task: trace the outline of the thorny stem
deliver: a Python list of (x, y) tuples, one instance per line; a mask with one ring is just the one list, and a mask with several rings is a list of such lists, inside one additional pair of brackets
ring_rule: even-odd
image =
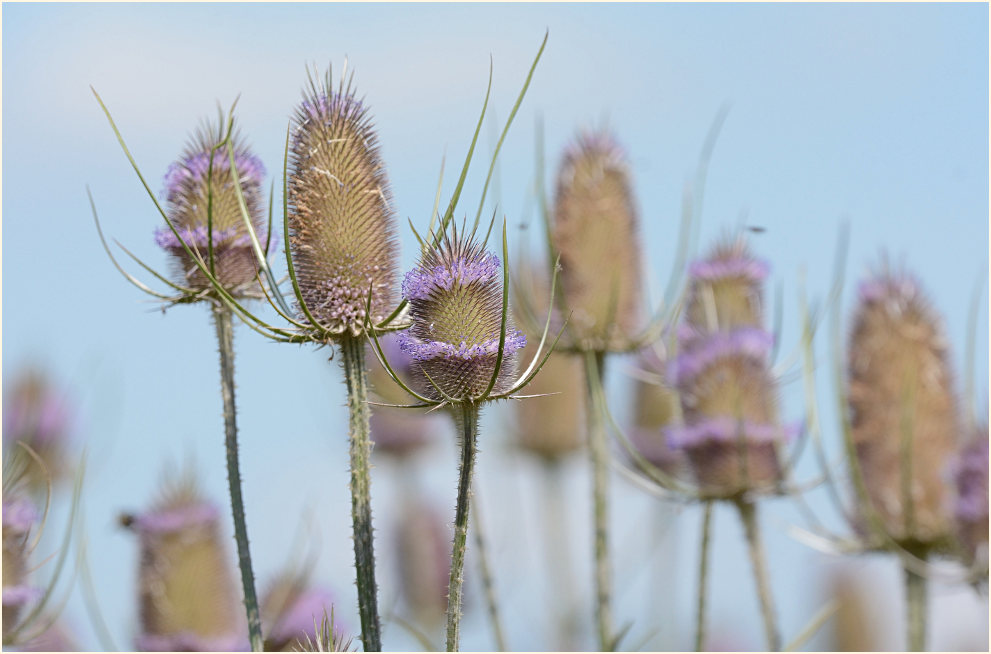
[[(926, 578), (906, 565), (904, 567), (906, 590), (907, 614), (907, 645), (909, 651), (925, 651), (926, 645), (927, 617), (926, 613), (927, 597), (927, 582)], [(915, 555), (924, 560), (927, 554), (923, 551)]]
[(497, 651), (507, 651), (507, 647), (495, 592), (494, 580), (489, 563), (487, 545), (482, 516), (477, 497), (472, 497), (471, 502), (471, 508), (474, 515), (474, 526), (473, 535), (478, 554), (479, 571), (481, 576), (485, 600), (494, 636)]
[(370, 465), (369, 410), (367, 398), (367, 373), (365, 365), (364, 340), (346, 335), (340, 341), (348, 394), (350, 425), (350, 456), (353, 533), (358, 601), (364, 651), (381, 651), (380, 623), (378, 614), (370, 491)]
[(596, 385), (601, 385), (604, 377), (604, 352), (586, 353), (585, 364), (585, 373), (587, 385), (587, 403), (588, 445), (593, 481), (593, 505), (596, 617), (600, 651), (612, 651), (611, 581), (612, 577), (608, 547), (608, 451), (603, 409), (599, 404)]
[(263, 651), (263, 643), (257, 598), (252, 567), (241, 486), (237, 434), (235, 395), (232, 315), (230, 309), (217, 303), (212, 306), (220, 356), (221, 386), (224, 410), (227, 468), (235, 535), (251, 649), (256, 652)]
[(712, 500), (705, 502), (703, 518), (702, 522), (700, 564), (699, 568), (697, 606), (697, 617), (694, 649), (698, 652), (704, 651), (705, 639), (706, 589), (709, 563), (709, 555), (713, 506)]
[(446, 650), (450, 652), (459, 650), (461, 609), (462, 605), (463, 572), (465, 556), (470, 502), (469, 500), (476, 450), (479, 411), (478, 406), (470, 403), (463, 403), (460, 408), (461, 414), (458, 421), (462, 431), (462, 457), (459, 479), (450, 574), (447, 619)]
[(757, 522), (755, 504), (751, 501), (741, 498), (736, 501), (744, 528), (756, 584), (768, 649), (772, 651), (781, 651), (781, 643), (777, 628), (765, 556)]

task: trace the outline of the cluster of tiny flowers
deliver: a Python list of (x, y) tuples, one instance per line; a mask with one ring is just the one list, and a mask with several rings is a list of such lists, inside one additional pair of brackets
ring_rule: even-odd
[(727, 259), (704, 260), (693, 262), (689, 267), (689, 274), (693, 279), (714, 281), (731, 277), (745, 278), (755, 282), (762, 282), (768, 274), (769, 268), (767, 262), (761, 260), (749, 258), (731, 258)]
[[(412, 335), (407, 331), (398, 334), (400, 348), (405, 353), (417, 361), (423, 361), (439, 357), (468, 360), (486, 355), (496, 355), (499, 350), (499, 337), (493, 338), (478, 344), (469, 344), (463, 341), (455, 345), (441, 341), (421, 340)], [(504, 346), (504, 355), (514, 352), (525, 347), (527, 340), (525, 334), (520, 330), (507, 331)]]
[[(210, 151), (201, 151), (184, 157), (169, 166), (164, 177), (164, 195), (169, 202), (176, 201), (188, 182), (197, 183), (205, 179), (210, 171)], [(235, 152), (235, 166), (242, 184), (246, 185), (251, 183), (262, 184), (267, 171), (259, 157), (243, 152)], [(215, 176), (230, 170), (229, 155), (224, 147), (213, 153), (212, 172)]]
[(486, 253), (478, 259), (452, 262), (448, 265), (438, 265), (428, 270), (419, 268), (411, 270), (405, 275), (402, 285), (403, 296), (408, 299), (426, 299), (439, 290), (448, 291), (457, 284), (464, 286), (476, 282), (484, 282), (493, 280), (500, 270), (500, 260), (495, 254)]
[[(183, 248), (183, 243), (192, 249), (202, 249), (208, 247), (211, 241), (207, 225), (199, 225), (194, 228), (184, 227), (176, 227), (179, 237), (167, 226), (157, 228), (154, 233), (154, 238), (157, 245), (163, 248)], [(252, 245), (251, 236), (237, 227), (231, 227), (226, 229), (214, 229), (212, 233), (212, 243), (215, 248), (222, 244), (234, 247), (248, 247)], [(265, 231), (260, 231), (256, 236), (262, 245), (266, 242), (268, 236)], [(278, 235), (273, 232), (270, 245), (270, 249), (277, 244)]]
[(729, 332), (716, 332), (710, 335), (697, 346), (681, 353), (673, 360), (668, 373), (672, 383), (676, 385), (689, 383), (718, 360), (734, 356), (745, 357), (762, 361), (768, 356), (773, 345), (773, 336), (764, 329), (752, 327), (743, 327)]
[[(307, 579), (295, 574), (283, 574), (275, 578), (263, 596), (261, 602), (261, 618), (266, 640), (265, 651), (289, 651), (297, 649), (309, 639), (316, 637), (316, 629), (324, 615), (331, 615), (335, 602), (334, 594), (324, 587), (310, 586)], [(335, 618), (334, 632), (336, 637), (343, 638), (347, 626)]]

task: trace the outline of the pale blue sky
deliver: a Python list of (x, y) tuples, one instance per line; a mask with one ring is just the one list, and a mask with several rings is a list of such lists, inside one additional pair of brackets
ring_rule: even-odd
[[(494, 66), (492, 114), (504, 121), (546, 29), (549, 43), (503, 151), (499, 180), (500, 211), (514, 225), (533, 213), (534, 123), (544, 117), (550, 181), (560, 150), (580, 126), (608, 121), (630, 154), (642, 221), (651, 288), (662, 289), (671, 267), (683, 185), (691, 178), (705, 135), (721, 105), (732, 106), (710, 164), (701, 231), (703, 245), (742, 221), (767, 228), (752, 244), (773, 266), (772, 282), (784, 288), (783, 352), (797, 340), (797, 276), (804, 269), (810, 293), (824, 297), (831, 279), (834, 243), (842, 219), (852, 226), (847, 277), (853, 281), (885, 251), (918, 274), (945, 322), (962, 391), (968, 303), (975, 280), (988, 269), (988, 7), (983, 4), (931, 5), (277, 4), (6, 4), (3, 8), (3, 381), (25, 363), (38, 360), (71, 385), (83, 409), (82, 431), (91, 454), (85, 513), (96, 584), (118, 647), (131, 647), (136, 543), (113, 525), (116, 512), (148, 503), (164, 461), (194, 454), (213, 498), (226, 502), (215, 346), (205, 307), (180, 307), (162, 316), (115, 272), (100, 248), (86, 202), (85, 185), (93, 191), (106, 232), (158, 267), (166, 262), (151, 238), (159, 220), (88, 89), (92, 84), (104, 99), (154, 188), (200, 119), (239, 96), (239, 124), (271, 173), (279, 170), (287, 120), (305, 81), (305, 64), (350, 61), (358, 88), (372, 106), (400, 217), (424, 225), (433, 202), (441, 156), (448, 154), (444, 196), (451, 191), (481, 105), (491, 55)], [(318, 577), (335, 586), (354, 625), (343, 384), (324, 351), (268, 344), (243, 327), (237, 331), (239, 397), (245, 495), (256, 570), (262, 581), (283, 562), (305, 507), (311, 507), (322, 535)], [(538, 617), (544, 613), (537, 520), (535, 468), (506, 452), (502, 408), (487, 413), (480, 475), (514, 649), (552, 646)], [(665, 587), (637, 579), (654, 533), (641, 527), (657, 505), (617, 477), (615, 487), (619, 620), (635, 619), (631, 644), (649, 635), (661, 600), (671, 606), (681, 631), (664, 635), (675, 648), (690, 647), (698, 510), (690, 507), (678, 519), (677, 581)], [(787, 641), (822, 604), (814, 589), (833, 562), (784, 536), (786, 525), (799, 519), (785, 501), (765, 511), (774, 585)], [(735, 519), (728, 510), (719, 519), (710, 624), (724, 624), (743, 647), (762, 647), (748, 568)], [(983, 619), (988, 608), (949, 586), (934, 591), (934, 647), (956, 648), (960, 621)], [(425, 480), (441, 507), (454, 506), (454, 447), (448, 442), (422, 461)], [(585, 480), (578, 461), (568, 479), (576, 561), (587, 564)], [(384, 596), (389, 597), (390, 470), (381, 468), (375, 482)], [(978, 411), (987, 407), (987, 291), (979, 312), (976, 364)], [(492, 647), (481, 610), (468, 616), (465, 648)], [(836, 425), (826, 366), (818, 377), (827, 437)], [(485, 173), (480, 159), (464, 192), (462, 210), (473, 213)], [(782, 390), (783, 414), (797, 418), (802, 412), (800, 383)], [(886, 608), (890, 647), (900, 648), (901, 600)], [(77, 598), (68, 608), (87, 645), (96, 646)], [(416, 643), (394, 625), (385, 631), (387, 648), (414, 648)], [(881, 562), (862, 568), (886, 585), (898, 579), (894, 567)], [(403, 229), (403, 268), (412, 262), (413, 237)], [(610, 392), (621, 414), (625, 397), (618, 373)], [(483, 130), (480, 153), (489, 153), (494, 126)], [(841, 308), (849, 314), (849, 283)]]

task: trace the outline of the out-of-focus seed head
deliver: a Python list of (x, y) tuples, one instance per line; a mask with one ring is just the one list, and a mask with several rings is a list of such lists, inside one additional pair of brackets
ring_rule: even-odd
[[(425, 396), (441, 402), (446, 396), (460, 402), (476, 401), (483, 396), (495, 371), (500, 341), (503, 293), (499, 258), (472, 240), (456, 234), (446, 236), (437, 247), (426, 250), (416, 268), (407, 273), (403, 282), (403, 295), (409, 302), (412, 327), (398, 335), (401, 349), (415, 360), (411, 371)], [(517, 351), (526, 346), (526, 338), (522, 332), (512, 327), (512, 321), (508, 316), (502, 363), (492, 393), (510, 391), (516, 369)]]
[[(317, 629), (325, 613), (330, 616), (335, 603), (334, 595), (326, 588), (311, 586), (305, 575), (288, 573), (281, 575), (273, 581), (262, 597), (260, 608), (263, 630), (266, 637), (265, 651), (291, 651), (301, 648), (307, 641), (318, 637)], [(335, 619), (334, 632), (335, 639), (342, 639), (347, 629), (339, 620)]]
[(28, 537), (38, 516), (33, 504), (25, 497), (15, 492), (8, 492), (6, 487), (2, 504), (2, 569), (3, 573), (2, 602), (3, 636), (6, 636), (16, 628), (23, 609), (41, 596), (41, 590), (27, 584), (28, 562)]
[(959, 431), (957, 407), (945, 341), (940, 323), (914, 278), (884, 272), (862, 282), (848, 350), (848, 397), (852, 437), (869, 500), (891, 538), (906, 547), (936, 547), (944, 545), (951, 532), (951, 520), (946, 509), (949, 499), (948, 486), (942, 476), (952, 456)]
[(602, 131), (595, 133), (582, 133), (564, 153), (558, 176), (553, 218), (552, 237), (554, 248), (560, 256), (563, 305), (572, 313), (568, 328), (569, 347), (577, 350), (602, 352), (628, 350), (641, 326), (641, 261), (638, 218), (626, 156), (609, 133)]
[(633, 418), (629, 431), (631, 443), (649, 463), (667, 472), (673, 472), (682, 462), (681, 453), (668, 444), (667, 429), (680, 422), (679, 398), (676, 389), (668, 382), (665, 363), (654, 346), (649, 344), (638, 352), (635, 364), (639, 376), (634, 379), (633, 400)]
[(314, 83), (296, 112), (289, 175), (289, 209), (290, 247), (302, 297), (312, 317), (333, 333), (363, 334), (368, 295), (371, 291), (371, 320), (378, 324), (393, 311), (398, 249), (394, 212), (389, 184), (368, 109), (354, 94), (349, 81), (334, 90), (329, 71), (322, 85)]
[[(230, 145), (233, 149), (236, 172), (230, 166), (228, 146), (224, 145), (211, 152), (224, 139), (222, 125), (209, 123), (197, 131), (178, 161), (171, 164), (165, 176), (166, 212), (179, 237), (166, 225), (155, 231), (155, 242), (171, 255), (177, 283), (198, 291), (212, 288), (210, 282), (183, 247), (183, 242), (201, 257), (209, 270), (209, 248), (212, 241), (215, 277), (224, 287), (234, 291), (254, 282), (259, 268), (248, 230), (244, 223), (236, 189), (240, 185), (248, 215), (262, 245), (267, 239), (266, 212), (262, 188), (265, 170), (261, 160), (253, 154), (237, 133), (232, 133)], [(212, 239), (209, 218), (212, 213)]]
[(839, 570), (831, 576), (828, 582), (828, 589), (832, 599), (837, 605), (836, 615), (832, 622), (832, 642), (826, 648), (841, 652), (875, 652), (884, 650), (882, 639), (877, 626), (880, 620), (876, 610), (877, 600), (869, 590), (870, 586), (864, 583), (863, 574), (849, 570)]
[(39, 457), (44, 465), (43, 469), (32, 460), (26, 467), (27, 481), (33, 491), (44, 491), (50, 479), (54, 484), (64, 481), (71, 475), (72, 467), (67, 451), (73, 428), (70, 406), (64, 393), (39, 369), (29, 368), (22, 371), (12, 383), (12, 389), (5, 399), (3, 417), (3, 438), (5, 450), (13, 455), (20, 456), (20, 448), (15, 444), (20, 442), (30, 447)]
[[(557, 460), (581, 448), (584, 444), (583, 435), (585, 431), (585, 401), (583, 369), (580, 358), (557, 352), (551, 354), (544, 365), (527, 387), (527, 394), (544, 396), (515, 404), (515, 428), (518, 444), (525, 450), (546, 460)], [(536, 350), (538, 338), (531, 337), (531, 342), (522, 352), (523, 360), (531, 360)]]
[(234, 584), (230, 555), (220, 532), (220, 515), (216, 506), (202, 497), (193, 478), (187, 474), (184, 478), (168, 480), (159, 499), (149, 511), (135, 516), (126, 516), (124, 523), (138, 535), (140, 543), (139, 584), (140, 630), (135, 646), (141, 651), (228, 651), (247, 647), (247, 641), (239, 593)]
[(954, 478), (956, 489), (954, 508), (958, 540), (967, 564), (987, 571), (988, 563), (989, 504), (989, 453), (988, 426), (986, 422), (982, 427), (975, 429), (970, 441), (961, 449), (954, 464)]
[(731, 497), (752, 489), (768, 489), (780, 480), (781, 472), (776, 447), (793, 436), (797, 429), (781, 427), (778, 417), (776, 384), (769, 369), (769, 359), (774, 337), (763, 329), (763, 313), (761, 308), (762, 282), (767, 273), (767, 265), (751, 257), (744, 239), (737, 239), (718, 245), (710, 256), (689, 265), (689, 287), (683, 323), (678, 327), (679, 353), (668, 363), (669, 382), (679, 391), (684, 425), (668, 428), (669, 446), (685, 451), (703, 493), (713, 497)]
[(396, 534), (396, 547), (398, 555), (400, 588), (404, 601), (418, 622), (428, 625), (435, 625), (442, 620), (446, 612), (450, 570), (450, 545), (453, 535), (444, 518), (431, 507), (420, 500), (413, 499), (407, 501), (401, 514)]

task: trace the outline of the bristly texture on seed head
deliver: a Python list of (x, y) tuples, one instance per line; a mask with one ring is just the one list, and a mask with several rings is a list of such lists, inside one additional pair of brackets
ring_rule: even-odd
[(682, 463), (681, 452), (671, 446), (668, 440), (667, 429), (679, 423), (679, 395), (667, 378), (665, 364), (655, 346), (649, 344), (637, 353), (635, 364), (641, 376), (634, 379), (633, 406), (633, 421), (629, 430), (631, 442), (641, 455), (653, 465), (670, 473)]
[(356, 336), (364, 332), (367, 299), (371, 292), (371, 322), (376, 323), (385, 319), (394, 308), (398, 248), (394, 213), (388, 180), (367, 106), (356, 98), (349, 79), (334, 90), (329, 70), (322, 85), (313, 82), (301, 105), (296, 110), (289, 176), (289, 212), (290, 242), (295, 270), (303, 301), (313, 317), (332, 333), (350, 333)]
[(73, 430), (72, 411), (64, 390), (56, 387), (55, 383), (41, 369), (28, 368), (19, 372), (12, 384), (12, 389), (5, 398), (3, 416), (3, 440), (5, 450), (12, 455), (19, 456), (23, 453), (16, 443), (22, 443), (30, 447), (44, 463), (43, 467), (32, 461), (26, 468), (26, 480), (32, 491), (44, 492), (49, 482), (57, 484), (66, 480), (71, 476), (73, 464), (67, 453)]
[(768, 365), (774, 337), (763, 328), (763, 313), (761, 307), (762, 283), (767, 273), (767, 264), (752, 258), (743, 237), (719, 244), (709, 256), (689, 265), (689, 284), (684, 321), (678, 328), (678, 354), (668, 364), (668, 379), (679, 391), (684, 425), (668, 428), (669, 445), (685, 451), (703, 493), (712, 497), (732, 497), (752, 489), (768, 488), (780, 481), (781, 471), (776, 448), (798, 430), (781, 427), (778, 417), (776, 384)]
[(956, 489), (956, 496), (954, 510), (958, 540), (966, 563), (987, 571), (988, 562), (989, 504), (988, 499), (989, 477), (989, 454), (988, 425), (986, 423), (975, 429), (970, 441), (961, 448), (954, 465), (954, 478)]
[(27, 584), (28, 562), (28, 537), (32, 527), (38, 518), (35, 508), (27, 498), (5, 488), (2, 506), (2, 569), (3, 573), (2, 604), (3, 633), (5, 637), (16, 628), (23, 609), (41, 596), (42, 590)]
[[(402, 287), (404, 296), (409, 302), (412, 327), (399, 334), (399, 344), (403, 351), (414, 359), (412, 373), (426, 396), (439, 402), (448, 398), (471, 403), (483, 396), (495, 371), (500, 342), (503, 288), (501, 283), (500, 260), (496, 255), (484, 250), (482, 245), (459, 234), (455, 229), (453, 234), (446, 234), (440, 243), (423, 254), (418, 265), (406, 274)], [(513, 327), (508, 317), (502, 360), (493, 394), (510, 390), (516, 369), (517, 351), (526, 346), (526, 336)]]
[(249, 218), (262, 245), (267, 240), (266, 209), (262, 191), (265, 169), (260, 159), (254, 155), (236, 132), (232, 132), (229, 145), (233, 149), (236, 172), (231, 168), (228, 145), (218, 146), (224, 139), (223, 125), (207, 123), (196, 132), (178, 161), (170, 165), (164, 180), (167, 215), (179, 236), (166, 224), (155, 231), (155, 242), (172, 256), (177, 283), (195, 290), (211, 289), (210, 282), (183, 247), (183, 243), (199, 255), (209, 270), (209, 248), (212, 240), (215, 276), (220, 284), (233, 291), (254, 281), (259, 267), (248, 230), (244, 223), (236, 187), (240, 185)]
[(638, 219), (626, 157), (611, 135), (604, 132), (582, 133), (565, 152), (558, 174), (552, 234), (554, 248), (560, 256), (563, 306), (572, 313), (568, 328), (569, 349), (600, 352), (628, 350), (641, 325), (641, 268)]
[[(292, 651), (305, 645), (309, 640), (318, 637), (317, 630), (325, 613), (329, 615), (333, 610), (335, 597), (328, 589), (311, 585), (306, 575), (291, 572), (279, 575), (270, 585), (262, 597), (260, 608), (263, 630), (266, 636), (265, 651)], [(343, 640), (347, 628), (339, 620), (335, 620), (334, 639)]]
[(882, 272), (862, 282), (848, 349), (848, 393), (851, 433), (869, 500), (888, 534), (903, 547), (941, 547), (951, 532), (951, 521), (947, 511), (949, 495), (943, 474), (953, 454), (959, 429), (957, 406), (945, 340), (939, 320), (914, 279), (907, 275)]
[(450, 571), (450, 545), (453, 535), (450, 527), (439, 513), (421, 500), (413, 498), (407, 500), (401, 513), (396, 534), (396, 550), (398, 554), (400, 590), (406, 605), (418, 622), (427, 625), (435, 625), (443, 619), (446, 611)]
[(142, 651), (225, 651), (248, 647), (239, 594), (235, 586), (231, 567), (232, 561), (220, 532), (220, 515), (216, 506), (202, 498), (193, 478), (188, 476), (167, 482), (159, 499), (149, 511), (136, 516), (125, 516), (124, 524), (136, 532), (140, 540), (139, 597), (141, 628), (135, 646)]

